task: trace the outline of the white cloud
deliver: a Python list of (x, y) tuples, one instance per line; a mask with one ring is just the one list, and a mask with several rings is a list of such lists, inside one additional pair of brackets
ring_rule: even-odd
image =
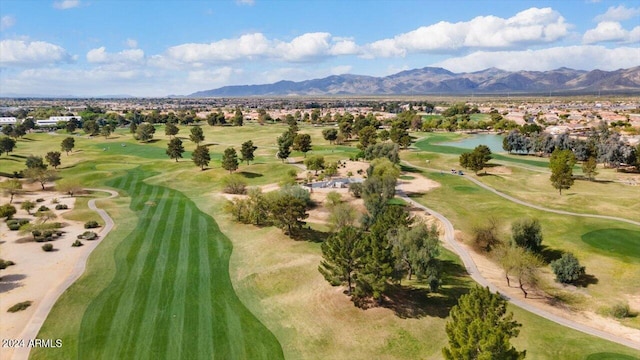
[(255, 0), (236, 0), (236, 4), (241, 5), (253, 6), (255, 4)]
[(609, 7), (606, 12), (595, 17), (594, 20), (598, 22), (611, 21), (622, 21), (627, 20), (640, 15), (640, 7), (636, 8), (628, 8), (624, 5), (620, 5), (616, 7)]
[(78, 0), (64, 0), (60, 1), (55, 1), (53, 5), (55, 7), (53, 8), (64, 10), (74, 8), (80, 6), (80, 1)]
[(206, 86), (208, 87), (223, 86), (229, 83), (233, 77), (243, 73), (242, 69), (235, 69), (229, 66), (225, 66), (220, 68), (205, 70), (199, 70), (189, 71), (186, 80), (191, 86)]
[(560, 14), (551, 8), (531, 8), (518, 13), (510, 18), (502, 18), (494, 16), (480, 16), (465, 22), (452, 23), (443, 21), (386, 39), (380, 40), (367, 45), (365, 57), (381, 57), (404, 56), (409, 53), (450, 53), (465, 49), (498, 49), (511, 48), (528, 45), (550, 43), (558, 40), (566, 36), (570, 26)]
[(70, 62), (74, 59), (68, 54), (64, 48), (50, 43), (39, 41), (7, 40), (2, 40), (0, 43), (0, 66), (40, 66), (50, 64), (65, 62)]
[(0, 18), (0, 31), (3, 31), (15, 25), (16, 21), (14, 16), (9, 15), (5, 15)]
[(612, 70), (637, 66), (640, 55), (640, 48), (622, 47), (611, 49), (602, 46), (588, 45), (581, 46), (557, 47), (537, 50), (513, 51), (500, 51), (494, 52), (480, 51), (461, 57), (452, 58), (433, 64), (455, 72), (466, 72), (477, 71), (492, 67), (510, 71), (526, 70), (539, 71), (551, 70), (562, 67), (566, 67), (589, 70), (593, 69)]
[(318, 32), (314, 33), (307, 33), (293, 39), (292, 41), (288, 42), (275, 41), (275, 53), (271, 54), (273, 56), (279, 56), (286, 61), (299, 62), (312, 60), (328, 54), (330, 47), (330, 43), (331, 34), (324, 32)]
[(599, 22), (596, 28), (586, 31), (583, 37), (583, 43), (590, 44), (604, 42), (633, 42), (638, 41), (638, 34), (640, 31), (640, 25), (630, 31), (625, 30), (619, 22), (609, 21)]
[(88, 62), (99, 64), (141, 64), (144, 60), (144, 52), (140, 49), (130, 49), (115, 53), (107, 53), (105, 47), (100, 47), (89, 51), (86, 56)]

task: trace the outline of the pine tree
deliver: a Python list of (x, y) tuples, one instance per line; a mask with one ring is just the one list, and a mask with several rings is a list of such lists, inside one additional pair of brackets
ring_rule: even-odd
[(209, 164), (210, 160), (210, 156), (208, 147), (204, 146), (197, 146), (193, 153), (192, 154), (192, 158), (196, 166), (197, 166), (201, 167), (202, 171)]
[(195, 126), (191, 128), (190, 133), (190, 140), (198, 145), (205, 139), (202, 128), (199, 126)]
[(561, 150), (555, 149), (551, 155), (549, 164), (552, 173), (550, 179), (554, 188), (559, 190), (560, 196), (563, 189), (568, 189), (573, 185), (574, 181), (572, 175), (573, 167), (576, 162), (575, 156), (571, 150)]
[(360, 267), (363, 255), (362, 248), (359, 243), (361, 242), (362, 234), (357, 228), (350, 226), (342, 227), (339, 232), (329, 237), (321, 246), (323, 256), (323, 260), (319, 268), (320, 273), (334, 286), (347, 284), (347, 293), (351, 296), (355, 274)]
[(242, 145), (241, 152), (242, 158), (241, 160), (246, 162), (249, 166), (249, 162), (254, 160), (254, 151), (258, 148), (252, 144), (254, 143), (250, 140), (245, 142)]
[(236, 150), (232, 147), (225, 149), (222, 159), (222, 167), (226, 170), (227, 170), (231, 173), (236, 170), (237, 170), (239, 164), (237, 155)]
[(518, 336), (520, 324), (513, 320), (513, 313), (506, 314), (506, 301), (498, 294), (492, 294), (488, 288), (475, 287), (467, 294), (460, 297), (457, 305), (453, 307), (450, 313), (451, 318), (445, 327), (449, 342), (449, 347), (443, 348), (443, 357), (448, 360), (469, 359), (480, 359), (513, 360), (525, 358), (526, 351), (518, 352), (510, 343), (510, 338)]
[(183, 146), (182, 141), (178, 138), (174, 138), (169, 141), (167, 150), (166, 151), (167, 155), (172, 159), (175, 159), (177, 163), (180, 157), (181, 158), (185, 150)]

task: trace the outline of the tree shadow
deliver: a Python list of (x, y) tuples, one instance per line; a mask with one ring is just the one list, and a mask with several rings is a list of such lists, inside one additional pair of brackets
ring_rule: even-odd
[(399, 164), (400, 168), (400, 170), (403, 172), (416, 173), (420, 173), (422, 172), (418, 169), (414, 167), (403, 164)]
[(564, 253), (564, 251), (557, 249), (553, 249), (547, 246), (542, 245), (542, 248), (539, 253), (543, 260), (546, 264), (550, 264), (553, 261), (560, 259)]
[(160, 139), (152, 139), (145, 142), (146, 143), (156, 143), (160, 141)]
[(0, 277), (0, 293), (3, 293), (19, 287), (22, 287), (23, 285), (21, 281), (22, 280), (26, 279), (27, 276), (23, 274), (11, 274)]
[(251, 179), (261, 177), (263, 177), (263, 174), (251, 172), (242, 171), (237, 173), (243, 176), (243, 177)]
[(307, 227), (303, 227), (302, 229), (294, 230), (290, 236), (293, 239), (297, 241), (306, 241), (316, 243), (321, 243), (325, 241), (331, 234), (330, 232), (325, 232), (317, 230)]
[(593, 285), (598, 284), (599, 281), (594, 275), (585, 273), (576, 281), (573, 284), (580, 287), (588, 287), (589, 285)]

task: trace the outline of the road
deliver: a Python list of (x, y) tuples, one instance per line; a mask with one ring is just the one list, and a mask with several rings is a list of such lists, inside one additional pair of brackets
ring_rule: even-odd
[[(42, 326), (53, 306), (58, 299), (84, 272), (87, 260), (92, 251), (96, 248), (101, 241), (93, 241), (91, 242), (85, 242), (85, 246), (90, 248), (78, 260), (71, 272), (59, 285), (49, 291), (42, 300), (21, 334), (18, 338), (27, 340), (36, 338)], [(88, 205), (89, 209), (96, 211), (103, 220), (105, 224), (100, 233), (101, 239), (104, 239), (114, 226), (114, 222), (105, 210), (99, 208), (95, 205), (95, 201), (114, 198), (119, 194), (115, 191), (106, 189), (99, 189), (89, 188), (84, 190), (95, 192), (106, 192), (111, 195), (106, 198), (93, 199), (89, 200)], [(28, 359), (30, 351), (29, 347), (15, 348), (12, 358), (16, 360)]]

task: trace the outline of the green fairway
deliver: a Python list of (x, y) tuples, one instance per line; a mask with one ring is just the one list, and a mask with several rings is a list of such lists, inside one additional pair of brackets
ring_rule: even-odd
[(110, 181), (110, 185), (126, 192), (132, 197), (131, 208), (140, 216), (135, 231), (127, 236), (115, 250), (116, 272), (114, 279), (90, 304), (85, 313), (80, 331), (78, 359), (139, 359), (144, 358), (165, 359), (256, 358), (272, 359), (282, 357), (282, 350), (276, 338), (244, 307), (235, 294), (229, 277), (228, 266), (231, 245), (211, 217), (201, 212), (194, 203), (179, 192), (164, 187), (147, 185), (143, 181), (150, 173), (132, 169), (126, 176)]

